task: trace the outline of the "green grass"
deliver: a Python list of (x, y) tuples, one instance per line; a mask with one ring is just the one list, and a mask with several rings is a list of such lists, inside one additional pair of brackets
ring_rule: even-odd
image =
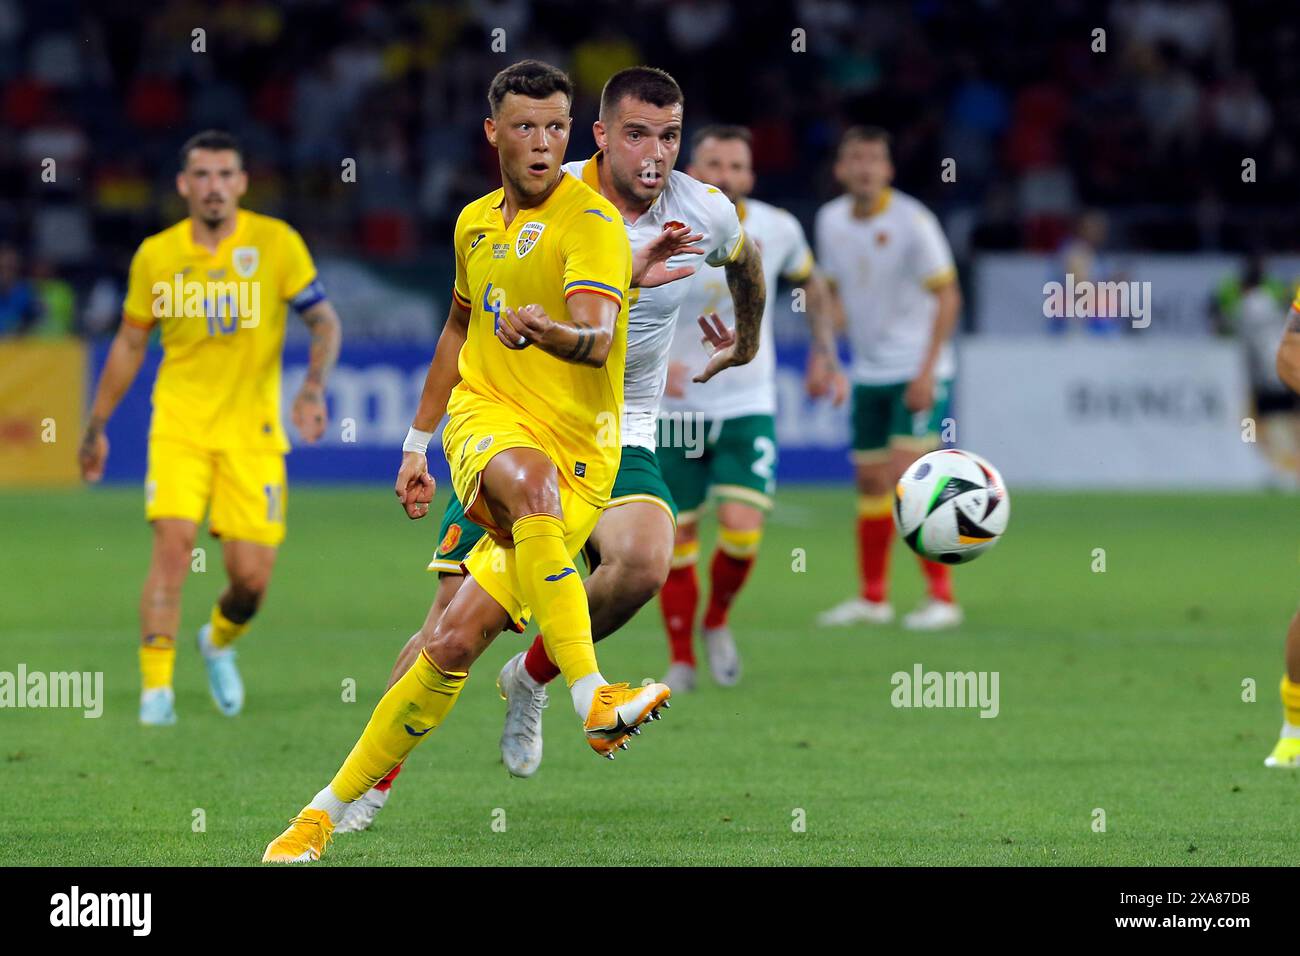
[[(1296, 502), (1279, 496), (1016, 495), (1010, 533), (994, 552), (955, 574), (969, 622), (958, 634), (915, 636), (896, 628), (819, 631), (813, 615), (855, 589), (851, 494), (846, 489), (782, 490), (754, 576), (732, 614), (747, 669), (741, 687), (724, 691), (704, 680), (613, 764), (591, 755), (563, 694), (548, 709), (545, 765), (532, 780), (510, 779), (498, 761), (501, 707), (492, 685), (496, 670), (523, 642), (504, 634), (480, 662), (448, 723), (418, 748), (373, 831), (336, 840), (325, 864), (1291, 864), (1300, 776), (1261, 767), (1280, 722), (1277, 694), (1284, 628), (1297, 598)], [(204, 534), (209, 570), (188, 580), (177, 673), (178, 726), (165, 730), (137, 726), (136, 605), (150, 545), (137, 488), (0, 496), (0, 669), (104, 671), (106, 706), (99, 720), (66, 710), (0, 710), (0, 864), (245, 865), (330, 777), (364, 725), (400, 645), (424, 617), (435, 580), (421, 569), (435, 544), (436, 522), (407, 523), (383, 488), (294, 488), (288, 536), (267, 602), (240, 652), (249, 697), (244, 715), (228, 721), (211, 704), (191, 636), (223, 584), (218, 548)], [(919, 662), (928, 669), (1000, 672), (1000, 715), (981, 720), (975, 711), (893, 709), (890, 676)], [(599, 648), (605, 674), (634, 681), (661, 674), (666, 654), (656, 606)], [(897, 545), (895, 603), (905, 611), (921, 593), (916, 563)], [(1258, 683), (1258, 702), (1241, 701), (1245, 677)], [(1105, 809), (1107, 833), (1092, 832), (1093, 808)], [(1105, 548), (1107, 571), (1093, 574), (1093, 548)], [(346, 678), (356, 679), (357, 703), (341, 701)], [(807, 571), (791, 571), (795, 548), (806, 549)], [(796, 807), (806, 812), (806, 833), (791, 830)], [(206, 832), (192, 832), (194, 810), (206, 814)], [(505, 833), (491, 827), (497, 807), (505, 812)]]

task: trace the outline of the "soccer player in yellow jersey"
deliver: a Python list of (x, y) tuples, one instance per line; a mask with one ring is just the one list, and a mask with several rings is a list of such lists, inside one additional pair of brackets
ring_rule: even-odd
[(333, 779), (265, 850), (265, 863), (317, 860), (346, 808), (402, 761), (453, 707), (473, 662), (505, 627), (522, 632), (530, 613), (537, 616), (549, 654), (563, 673), (592, 749), (610, 758), (670, 697), (667, 685), (608, 684), (597, 669), (586, 592), (573, 561), (609, 498), (619, 463), (631, 250), (619, 213), (610, 202), (561, 168), (570, 132), (572, 87), (565, 73), (537, 61), (521, 61), (500, 72), (491, 83), (485, 134), (498, 153), (503, 187), (464, 207), (455, 227), (456, 274), (452, 306), (434, 356), (399, 470), (395, 492), (410, 517), (425, 516), (434, 491), (424, 452), (445, 412), (449, 415), (442, 441), (456, 491), (468, 515), (488, 532), (463, 561), (468, 577), (446, 610), (425, 620), (423, 647), (411, 668), (384, 693), (359, 741)]
[(209, 529), (221, 542), (228, 583), (197, 636), (214, 700), (222, 713), (232, 717), (241, 711), (245, 695), (231, 646), (246, 630), (263, 597), (285, 529), (286, 487), (284, 456), (289, 447), (280, 419), (281, 360), (287, 306), (292, 304), (312, 333), (310, 366), (291, 413), (302, 439), (315, 443), (326, 427), (325, 383), (338, 355), (341, 335), (338, 317), (322, 291), (311, 256), (299, 234), (283, 221), (238, 208), (248, 183), (238, 143), (227, 133), (206, 130), (184, 144), (176, 187), (188, 205), (189, 217), (142, 242), (132, 261), (122, 320), (101, 375), (79, 456), (84, 479), (99, 481), (110, 449), (103, 428), (140, 369), (152, 329), (159, 325), (164, 355), (153, 390), (145, 510), (154, 534), (152, 558), (141, 599), (141, 723), (166, 726), (176, 721), (172, 683), (183, 583), (189, 569), (199, 524), (209, 510)]

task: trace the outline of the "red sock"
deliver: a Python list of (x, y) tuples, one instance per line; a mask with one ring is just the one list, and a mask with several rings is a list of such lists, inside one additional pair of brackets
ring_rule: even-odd
[(944, 564), (927, 560), (918, 556), (922, 571), (926, 578), (928, 591), (931, 597), (937, 600), (951, 603), (954, 599), (951, 581), (950, 567)]
[(660, 592), (660, 604), (669, 640), (671, 661), (694, 665), (693, 634), (695, 617), (699, 598), (699, 590), (694, 563), (671, 570)]
[(375, 784), (374, 790), (386, 791), (391, 787), (394, 780), (402, 770), (403, 764), (399, 763), (383, 778)]
[(540, 632), (524, 656), (524, 666), (529, 675), (539, 684), (545, 685), (560, 675), (560, 670), (550, 659), (546, 652)]
[(745, 581), (754, 563), (754, 559), (752, 555), (743, 558), (731, 556), (719, 549), (715, 553), (710, 567), (711, 587), (710, 597), (704, 619), (703, 626), (710, 629), (723, 626), (726, 622), (729, 607)]
[(885, 600), (887, 591), (887, 574), (891, 542), (894, 532), (894, 522), (891, 514), (887, 513), (882, 516), (860, 517), (858, 521), (859, 556), (863, 584), (862, 597), (877, 603)]

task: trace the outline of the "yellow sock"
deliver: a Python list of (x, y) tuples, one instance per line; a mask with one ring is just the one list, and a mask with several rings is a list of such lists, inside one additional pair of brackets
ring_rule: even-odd
[(214, 647), (221, 648), (227, 647), (248, 630), (249, 621), (239, 625), (232, 622), (221, 612), (219, 604), (214, 604), (210, 617), (211, 629), (210, 639)]
[(173, 636), (160, 634), (152, 634), (143, 638), (139, 651), (139, 656), (143, 689), (148, 690), (172, 686), (173, 681), (175, 654), (175, 642)]
[(523, 596), (535, 615), (549, 657), (561, 671), (568, 685), (598, 670), (591, 632), (590, 616), (584, 585), (565, 546), (565, 527), (560, 519), (547, 513), (524, 516), (512, 526), (517, 574)]
[(859, 518), (877, 518), (890, 516), (893, 505), (893, 496), (887, 493), (880, 495), (871, 495), (859, 494), (857, 500), (857, 512)]
[(1300, 684), (1292, 683), (1284, 673), (1280, 688), (1281, 697), (1286, 721), (1293, 726), (1300, 726)]
[(444, 671), (422, 651), (412, 666), (381, 698), (360, 738), (331, 782), (330, 789), (339, 800), (350, 803), (362, 796), (399, 763), (403, 761), (428, 732), (440, 724), (452, 708), (468, 676), (466, 672)]
[(675, 543), (671, 563), (673, 569), (688, 567), (697, 563), (700, 548), (698, 538), (681, 543)]
[(762, 529), (743, 531), (721, 527), (719, 531), (718, 548), (729, 556), (741, 560), (755, 556), (757, 552), (762, 535)]

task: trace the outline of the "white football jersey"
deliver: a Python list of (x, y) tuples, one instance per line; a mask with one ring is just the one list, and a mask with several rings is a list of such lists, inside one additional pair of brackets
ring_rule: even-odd
[(680, 311), (669, 360), (688, 366), (684, 398), (665, 397), (663, 404), (666, 411), (697, 412), (711, 419), (728, 419), (751, 415), (774, 415), (776, 411), (775, 376), (776, 365), (773, 318), (778, 279), (799, 283), (805, 281), (813, 270), (813, 257), (799, 221), (787, 211), (754, 199), (743, 199), (738, 206), (742, 226), (761, 254), (766, 290), (758, 354), (750, 363), (724, 370), (703, 384), (691, 380), (703, 370), (710, 356), (701, 343), (703, 337), (697, 319), (715, 312), (728, 327), (735, 327), (735, 310), (723, 268), (702, 268), (688, 280), (690, 287)]
[[(690, 280), (681, 280), (652, 288), (633, 288), (628, 296), (630, 301), (624, 393), (622, 444), (654, 450), (659, 406), (666, 380), (669, 351), (680, 306), (687, 293)], [(682, 172), (672, 170), (662, 193), (635, 224), (625, 224), (631, 247), (638, 250), (661, 233), (666, 223), (678, 220), (704, 236), (696, 245), (705, 250), (705, 256), (681, 255), (668, 260), (670, 269), (690, 265), (702, 270), (701, 258), (710, 265), (722, 265), (733, 260), (742, 247), (744, 235), (734, 204), (718, 189), (700, 182)], [(562, 168), (599, 192), (598, 153), (587, 160), (568, 163)]]
[[(818, 264), (836, 286), (845, 310), (852, 355), (851, 377), (856, 383), (885, 384), (910, 381), (917, 373), (930, 345), (938, 303), (931, 291), (955, 278), (955, 269), (950, 248), (936, 217), (918, 200), (898, 190), (888, 190), (882, 197), (880, 209), (863, 220), (853, 217), (851, 196), (843, 195), (819, 208), (814, 225)], [(951, 378), (956, 368), (950, 341), (944, 344), (935, 366), (936, 378)]]

